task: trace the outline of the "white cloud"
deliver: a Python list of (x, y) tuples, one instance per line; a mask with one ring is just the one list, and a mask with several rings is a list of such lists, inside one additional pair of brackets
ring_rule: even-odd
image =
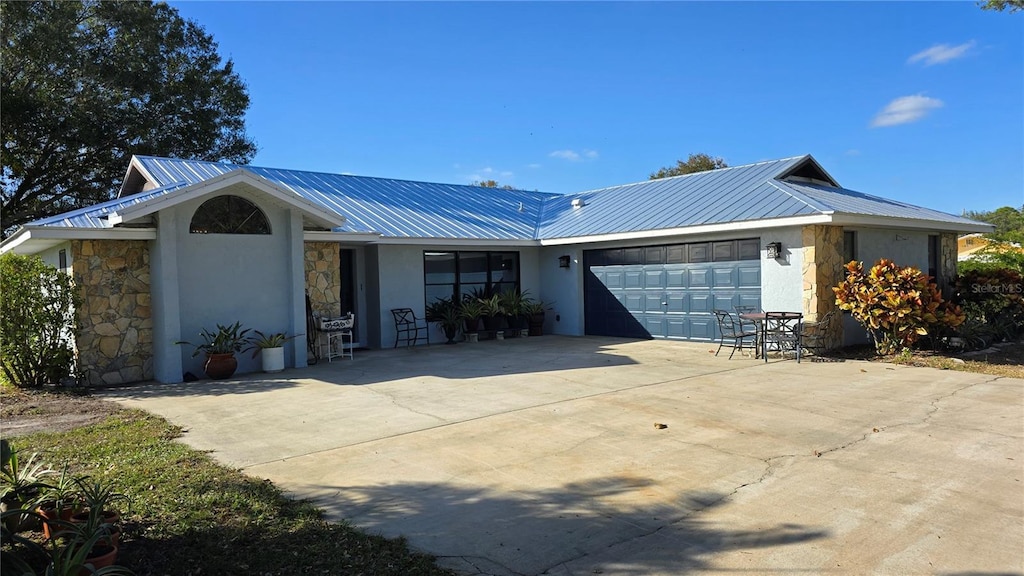
[(938, 44), (913, 55), (907, 60), (907, 64), (911, 64), (923, 61), (925, 66), (930, 66), (945, 63), (964, 56), (975, 46), (975, 40), (970, 41), (956, 46), (951, 46), (947, 44)]
[(596, 150), (584, 149), (582, 153), (569, 149), (564, 150), (557, 150), (552, 152), (548, 155), (549, 157), (558, 158), (569, 161), (576, 162), (586, 159), (587, 160), (595, 160), (600, 156)]
[(549, 157), (565, 159), (571, 161), (580, 161), (580, 155), (576, 152), (572, 150), (566, 150), (557, 150), (550, 153)]
[(458, 178), (469, 182), (481, 182), (489, 180), (494, 180), (504, 185), (510, 183), (514, 176), (514, 172), (506, 170), (498, 170), (488, 166), (473, 171), (472, 173), (459, 175)]
[(912, 95), (897, 98), (892, 101), (880, 112), (874, 118), (871, 123), (871, 127), (880, 127), (891, 126), (913, 122), (921, 119), (932, 110), (943, 106), (944, 104), (941, 100), (919, 95)]
[(533, 169), (537, 169), (542, 167), (542, 164), (538, 163), (531, 163), (527, 165), (527, 167)]
[(847, 156), (859, 156), (861, 155), (861, 151), (857, 149), (847, 149), (844, 154)]

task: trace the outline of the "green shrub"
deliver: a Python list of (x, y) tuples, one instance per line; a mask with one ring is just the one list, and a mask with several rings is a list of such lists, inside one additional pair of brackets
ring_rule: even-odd
[(8, 382), (19, 387), (38, 387), (48, 384), (57, 384), (73, 372), (74, 353), (71, 342), (73, 337), (75, 292), (70, 276), (46, 265), (39, 257), (8, 253), (0, 256), (0, 359), (0, 368)]
[(937, 332), (946, 328), (954, 328), (963, 322), (964, 316), (959, 307), (944, 301), (936, 285), (930, 277), (913, 267), (901, 267), (886, 259), (880, 259), (866, 274), (862, 263), (854, 261), (846, 265), (847, 278), (832, 290), (836, 293), (836, 304), (843, 310), (847, 311), (869, 331), (878, 353), (885, 355), (896, 354), (908, 349), (923, 336), (930, 335), (935, 336)]
[(1024, 276), (1015, 270), (1007, 268), (970, 268), (960, 273), (956, 280), (954, 300), (969, 314), (966, 326), (981, 332), (981, 336), (987, 340), (1012, 339), (1024, 332)]

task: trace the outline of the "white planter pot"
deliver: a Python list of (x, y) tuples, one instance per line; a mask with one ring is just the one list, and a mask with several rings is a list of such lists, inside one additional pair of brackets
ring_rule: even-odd
[(283, 371), (285, 367), (284, 356), (284, 350), (282, 346), (275, 348), (265, 348), (261, 349), (261, 359), (264, 372), (270, 373), (274, 373)]
[(471, 332), (466, 334), (465, 333), (466, 339), (468, 342), (473, 343), (478, 342), (478, 338), (479, 336), (477, 332)]

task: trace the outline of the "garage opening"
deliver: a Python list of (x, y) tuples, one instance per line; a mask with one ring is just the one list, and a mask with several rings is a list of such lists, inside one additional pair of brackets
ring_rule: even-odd
[(639, 338), (657, 338), (687, 340), (714, 340), (718, 335), (713, 309), (733, 310), (736, 306), (761, 306), (760, 243), (758, 238), (583, 251), (584, 275), (585, 334), (592, 335)]

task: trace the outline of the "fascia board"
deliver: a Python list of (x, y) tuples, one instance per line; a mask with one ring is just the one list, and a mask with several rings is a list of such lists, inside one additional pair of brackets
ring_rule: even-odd
[(121, 240), (155, 240), (157, 236), (154, 228), (90, 228), (86, 229), (63, 227), (24, 227), (0, 246), (0, 253), (13, 252), (21, 254), (32, 254), (37, 253), (55, 244), (69, 240), (91, 240), (98, 239)]
[(379, 233), (364, 233), (342, 232), (318, 231), (304, 231), (304, 241), (311, 242), (342, 242), (365, 243), (373, 242), (381, 237)]
[(845, 226), (856, 226), (874, 228), (898, 228), (923, 229), (937, 231), (965, 233), (969, 232), (990, 233), (996, 228), (992, 225), (981, 223), (968, 224), (968, 223), (947, 222), (883, 216), (847, 214), (837, 214), (834, 219), (834, 224)]
[(725, 232), (800, 226), (816, 224), (833, 224), (833, 216), (829, 214), (816, 215), (729, 223), (695, 226), (667, 229), (575, 237), (540, 239), (541, 246), (553, 246), (601, 242), (629, 240), (652, 239), (665, 237), (682, 236)]
[(535, 247), (541, 244), (536, 240), (508, 239), (489, 239), (417, 238), (395, 237), (383, 237), (371, 243), (381, 245), (421, 245), (480, 246), (503, 247)]
[(109, 214), (108, 221), (113, 225), (133, 220), (177, 205), (191, 199), (212, 193), (219, 189), (242, 183), (248, 184), (276, 199), (300, 210), (319, 224), (329, 228), (342, 226), (345, 222), (344, 217), (326, 213), (321, 207), (282, 188), (264, 178), (255, 175), (241, 168), (169, 193), (125, 208), (119, 211)]

